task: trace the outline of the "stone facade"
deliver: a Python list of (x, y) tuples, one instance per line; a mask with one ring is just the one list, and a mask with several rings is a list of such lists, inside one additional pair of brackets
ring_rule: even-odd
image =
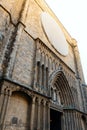
[[(87, 87), (85, 84), (84, 78), (81, 65), (79, 53), (76, 40), (71, 37), (55, 15), (47, 5), (44, 0), (14, 0), (16, 1), (8, 0), (0, 0), (0, 85), (1, 83), (0, 90), (0, 130), (86, 130), (87, 128)], [(61, 55), (55, 49), (50, 43), (42, 27), (41, 23), (40, 16), (43, 11), (48, 12), (56, 21), (59, 25), (65, 36), (68, 43), (69, 51), (68, 55), (65, 57)]]

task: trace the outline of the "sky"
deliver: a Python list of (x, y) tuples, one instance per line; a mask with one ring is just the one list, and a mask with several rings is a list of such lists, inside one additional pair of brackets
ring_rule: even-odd
[(81, 61), (84, 75), (86, 83), (87, 85), (87, 0), (45, 0), (46, 2), (50, 7), (56, 15), (66, 29), (72, 37), (73, 38), (77, 40), (75, 41), (77, 41), (80, 54)]

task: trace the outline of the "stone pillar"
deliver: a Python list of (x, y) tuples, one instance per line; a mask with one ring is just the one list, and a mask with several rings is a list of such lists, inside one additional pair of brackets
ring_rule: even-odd
[(0, 117), (0, 123), (1, 121), (0, 125), (1, 123), (3, 126), (3, 121), (5, 113), (5, 112), (7, 105), (7, 98), (8, 100), (7, 95), (5, 92), (4, 100), (2, 108), (1, 116)]
[(48, 79), (49, 75), (48, 66), (46, 69), (46, 86), (48, 90)]
[(40, 75), (41, 73), (40, 62), (37, 62), (37, 75), (36, 76), (37, 80), (36, 78), (37, 87), (39, 90), (40, 84)]
[(37, 130), (40, 130), (40, 109), (41, 101), (42, 100), (38, 99), (38, 111), (37, 124)]
[(74, 39), (72, 39), (73, 48), (74, 52), (75, 61), (76, 65), (77, 77), (78, 75), (80, 79), (81, 77), (82, 83), (85, 83), (84, 76), (83, 77), (83, 72), (81, 63), (80, 56), (77, 44), (77, 41)]
[(44, 83), (45, 95), (48, 95), (48, 90), (49, 92), (48, 87), (48, 68), (46, 66), (44, 69)]
[(72, 113), (73, 115), (73, 124), (74, 122), (75, 130), (76, 130), (77, 126), (76, 116), (76, 112), (73, 111)]
[(85, 130), (85, 127), (83, 122), (82, 121), (81, 115), (78, 113), (78, 130)]
[(75, 113), (75, 117), (76, 129), (74, 130), (82, 130), (81, 121), (81, 120), (80, 116), (78, 112)]
[(50, 130), (50, 102), (48, 102), (48, 130)]
[(37, 65), (37, 61), (35, 65), (35, 69), (34, 82), (34, 89), (38, 88), (37, 87), (37, 70), (38, 66)]
[(2, 122), (3, 120), (2, 125), (2, 130), (4, 130), (5, 124), (5, 119), (8, 109), (9, 103), (11, 96), (11, 92), (9, 90), (6, 92), (6, 96), (5, 99), (6, 97), (6, 102), (4, 107), (5, 107), (4, 113), (3, 115), (3, 119)]
[(36, 97), (34, 97), (33, 96), (32, 101), (31, 114), (30, 126), (30, 130), (34, 130), (34, 124), (35, 112), (35, 101)]
[[(3, 57), (3, 52), (1, 51), (2, 49), (3, 44), (4, 36), (0, 30), (0, 77), (2, 77), (3, 73), (3, 67), (2, 67), (4, 56)], [(0, 20), (0, 22), (1, 22), (1, 21)]]
[(2, 109), (0, 119), (0, 123), (1, 127), (0, 130), (4, 130), (4, 127), (5, 123), (4, 125), (5, 119), (5, 118), (7, 110), (8, 104), (10, 97), (10, 91), (5, 91), (4, 93), (4, 97)]
[(16, 35), (15, 36), (14, 49), (12, 52), (11, 57), (11, 59), (8, 66), (6, 76), (9, 77), (7, 76), (11, 77), (12, 76), (12, 72), (14, 67), (15, 59), (19, 46), (20, 43), (19, 43), (21, 36), (23, 30), (25, 26), (24, 24), (26, 20), (26, 15), (28, 11), (29, 5), (29, 0), (27, 0), (24, 2), (24, 6), (20, 16), (21, 16), (19, 20), (20, 22), (20, 24), (18, 26), (18, 30), (16, 31), (15, 29)]
[(77, 130), (78, 130), (78, 124), (79, 126), (78, 121), (78, 115), (76, 111), (75, 113), (75, 118), (74, 119), (76, 128), (74, 129)]
[(39, 76), (40, 74), (39, 79), (39, 85), (41, 91), (42, 81), (42, 65), (40, 63), (40, 72)]
[(83, 73), (82, 67), (81, 63), (80, 56), (77, 45), (77, 41), (74, 39), (72, 39), (73, 50), (74, 54), (75, 63), (75, 67), (76, 71), (75, 69), (76, 73), (76, 76), (77, 80), (76, 78), (77, 83), (76, 81), (77, 85), (78, 95), (78, 100), (80, 105), (79, 106), (80, 110), (84, 111), (82, 110), (84, 110), (83, 105), (84, 107), (84, 100), (82, 87), (82, 83), (85, 84)]
[(71, 130), (73, 130), (74, 127), (74, 130), (76, 130), (76, 128), (75, 121), (76, 123), (75, 118), (75, 113), (72, 109), (71, 112), (71, 121), (72, 125)]
[(72, 130), (72, 120), (71, 113), (68, 109), (67, 114), (67, 119), (68, 121), (67, 122), (68, 130)]
[(65, 120), (65, 116), (63, 112), (61, 119), (62, 117), (61, 124), (61, 128), (62, 130), (66, 130), (65, 127), (66, 127)]
[(45, 83), (44, 85), (45, 87), (45, 91), (46, 89), (45, 93), (48, 94), (49, 89), (48, 91), (48, 69), (49, 68), (45, 67), (45, 75), (44, 79)]
[(46, 107), (46, 101), (43, 101), (43, 130), (45, 130), (45, 126), (46, 116), (45, 118), (46, 114), (45, 116), (46, 112), (46, 109), (45, 111)]
[(69, 120), (69, 116), (71, 115), (68, 115), (68, 111), (67, 109), (66, 116), (66, 122), (67, 130), (69, 130), (70, 125)]
[[(10, 57), (11, 57), (8, 67), (6, 71), (6, 77), (11, 77), (12, 75), (12, 73), (15, 63), (16, 56), (19, 46), (20, 43), (19, 42), (21, 35), (22, 32), (24, 27), (22, 24), (19, 24), (17, 32), (15, 29), (15, 42), (12, 44), (14, 44), (14, 48), (12, 52)], [(16, 36), (16, 34), (17, 34), (17, 35)]]
[[(2, 106), (4, 101), (4, 92), (2, 90), (0, 95), (0, 116), (2, 111)], [(1, 116), (0, 117), (1, 117)]]
[(64, 130), (65, 126), (64, 125), (64, 116), (62, 112), (61, 117), (61, 129)]
[(2, 124), (2, 116), (4, 104), (4, 101), (5, 95), (3, 91), (1, 92), (0, 101), (0, 130), (1, 130)]
[(47, 88), (46, 83), (46, 77), (47, 79), (46, 71), (46, 67), (44, 67), (44, 87), (46, 91), (46, 86)]
[(24, 4), (24, 6), (21, 16), (20, 21), (24, 24), (26, 20), (26, 16), (29, 8), (29, 2), (31, 1), (27, 0), (26, 0)]
[(68, 127), (69, 119), (68, 115), (68, 111), (67, 109), (64, 113), (65, 119), (65, 129), (63, 130), (69, 130), (69, 125)]

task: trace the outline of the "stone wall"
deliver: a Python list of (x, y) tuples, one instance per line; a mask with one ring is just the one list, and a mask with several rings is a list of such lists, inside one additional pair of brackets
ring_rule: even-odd
[(8, 103), (7, 111), (6, 114), (7, 112), (5, 119), (5, 124), (4, 128), (5, 126), (4, 130), (12, 129), (27, 130), (29, 127), (30, 129), (30, 123), (29, 125), (30, 121), (30, 118), (31, 114), (30, 116), (31, 108), (31, 99), (30, 101), (28, 97), (27, 99), (27, 97), (24, 93), (14, 92), (11, 97), (11, 98)]
[[(46, 4), (43, 0), (16, 0), (14, 1), (10, 0), (6, 1), (1, 0), (0, 3), (0, 62), (0, 81), (1, 79), (0, 88), (0, 126), (1, 126), (0, 130), (8, 130), (17, 128), (21, 130), (25, 130), (29, 129), (32, 130), (36, 129), (41, 130), (50, 130), (50, 110), (53, 109), (59, 111), (61, 111), (62, 115), (62, 130), (80, 130), (84, 129), (85, 130), (84, 126), (86, 126), (86, 113), (87, 109), (86, 94), (86, 89), (82, 89), (82, 83), (84, 83), (84, 77), (82, 71), (79, 54), (76, 41), (73, 39), (71, 37), (60, 22)], [(43, 11), (45, 11), (52, 15), (52, 16), (60, 26), (65, 36), (68, 43), (69, 51), (68, 56), (64, 57), (58, 53), (49, 41), (43, 29), (40, 16)], [(59, 105), (57, 101), (53, 100), (55, 97), (55, 93), (51, 93), (51, 87), (54, 92), (56, 92), (60, 99)]]

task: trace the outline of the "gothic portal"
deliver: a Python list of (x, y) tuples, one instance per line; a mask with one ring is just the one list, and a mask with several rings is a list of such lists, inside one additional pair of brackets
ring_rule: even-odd
[(87, 130), (87, 87), (85, 84), (79, 53), (76, 40), (72, 38), (62, 24), (55, 15), (49, 7), (44, 0), (14, 0), (16, 1), (8, 0), (0, 0), (0, 130)]

